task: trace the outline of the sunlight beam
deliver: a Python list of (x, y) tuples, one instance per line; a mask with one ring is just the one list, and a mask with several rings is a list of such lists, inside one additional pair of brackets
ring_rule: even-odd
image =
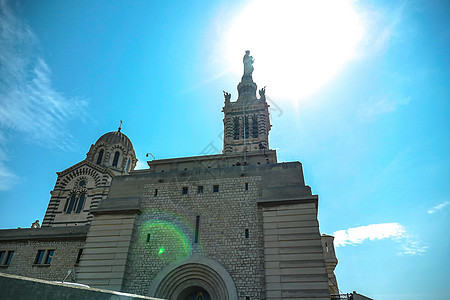
[(260, 85), (267, 85), (271, 95), (296, 102), (320, 89), (341, 70), (345, 63), (355, 56), (356, 48), (362, 37), (363, 31), (359, 17), (350, 1), (327, 1), (323, 0), (309, 1), (283, 0), (285, 1), (255, 1), (250, 3), (233, 21), (225, 37), (225, 49), (228, 65), (238, 74), (242, 73), (242, 57), (245, 50), (250, 50), (255, 58), (255, 65), (254, 80)]

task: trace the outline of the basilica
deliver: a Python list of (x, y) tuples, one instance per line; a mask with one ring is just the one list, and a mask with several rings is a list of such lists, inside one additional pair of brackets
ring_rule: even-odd
[(276, 150), (271, 149), (269, 143), (270, 122), (269, 107), (264, 88), (259, 89), (251, 76), (254, 70), (252, 57), (247, 50), (243, 59), (244, 69), (243, 76), (237, 86), (237, 99), (231, 99), (231, 93), (224, 92), (223, 151), (219, 154), (153, 160), (147, 161), (148, 169), (135, 170), (137, 159), (131, 140), (120, 129), (102, 135), (89, 149), (85, 159), (58, 174), (42, 224), (35, 223), (32, 228), (0, 230), (0, 272), (49, 280), (59, 280), (67, 273), (66, 280), (98, 288), (166, 299), (243, 299), (330, 299), (330, 295), (339, 293), (334, 270), (337, 263), (332, 236), (321, 234), (317, 217), (318, 198), (305, 183), (301, 162), (278, 162)]

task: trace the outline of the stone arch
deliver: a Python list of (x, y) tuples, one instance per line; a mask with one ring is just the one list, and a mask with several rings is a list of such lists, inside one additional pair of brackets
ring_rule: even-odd
[(100, 176), (97, 171), (96, 171), (89, 167), (84, 166), (73, 171), (63, 177), (60, 182), (60, 187), (62, 188), (66, 188), (67, 184), (74, 179), (75, 179), (80, 176), (87, 176), (91, 177), (94, 181), (95, 182), (95, 186), (99, 186), (101, 180)]
[(160, 271), (152, 282), (149, 289), (149, 296), (158, 297), (172, 300), (178, 300), (187, 290), (191, 290), (193, 287), (208, 291), (211, 299), (232, 300), (237, 299), (237, 291), (233, 279), (226, 269), (219, 263), (211, 259), (204, 257), (198, 257), (194, 256), (182, 261), (171, 264), (167, 266)]

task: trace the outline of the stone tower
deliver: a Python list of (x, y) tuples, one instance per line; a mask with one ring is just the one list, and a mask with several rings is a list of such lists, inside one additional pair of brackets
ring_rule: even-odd
[(224, 92), (225, 100), (225, 104), (222, 111), (224, 112), (224, 142), (223, 153), (238, 153), (249, 152), (260, 151), (264, 149), (269, 149), (269, 141), (268, 136), (271, 128), (269, 116), (269, 112), (265, 94), (265, 87), (259, 90), (260, 99), (256, 97), (257, 84), (252, 80), (253, 64), (254, 59), (250, 55), (250, 51), (247, 50), (243, 59), (244, 67), (244, 74), (240, 82), (237, 87), (238, 93), (237, 101), (231, 102), (231, 93)]
[(338, 263), (338, 260), (336, 256), (334, 244), (334, 237), (330, 235), (322, 234), (321, 238), (324, 256), (325, 263), (327, 272), (328, 280), (329, 287), (331, 294), (339, 294), (339, 290), (336, 277), (334, 271)]
[(107, 133), (100, 137), (95, 144), (91, 145), (90, 149), (86, 155), (86, 159), (76, 164), (61, 172), (57, 172), (58, 177), (54, 188), (51, 192), (51, 197), (43, 222), (43, 227), (73, 226), (88, 225), (92, 218), (91, 210), (97, 207), (100, 201), (105, 198), (108, 193), (111, 183), (113, 177), (117, 175), (125, 175), (135, 168), (137, 161), (133, 146), (128, 137), (120, 129), (117, 131)]

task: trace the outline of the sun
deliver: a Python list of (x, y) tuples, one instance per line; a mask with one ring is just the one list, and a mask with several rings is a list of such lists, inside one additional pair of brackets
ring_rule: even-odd
[(341, 70), (344, 65), (356, 55), (356, 48), (362, 38), (363, 32), (360, 19), (351, 1), (325, 0), (304, 1), (298, 0), (284, 0), (282, 1), (254, 1), (247, 5), (235, 18), (225, 36), (225, 53), (228, 65), (237, 73), (242, 74), (242, 57), (246, 49), (250, 50), (255, 60), (254, 80), (260, 85), (268, 85), (268, 96), (286, 99), (297, 102), (307, 96), (316, 92), (328, 82)]

